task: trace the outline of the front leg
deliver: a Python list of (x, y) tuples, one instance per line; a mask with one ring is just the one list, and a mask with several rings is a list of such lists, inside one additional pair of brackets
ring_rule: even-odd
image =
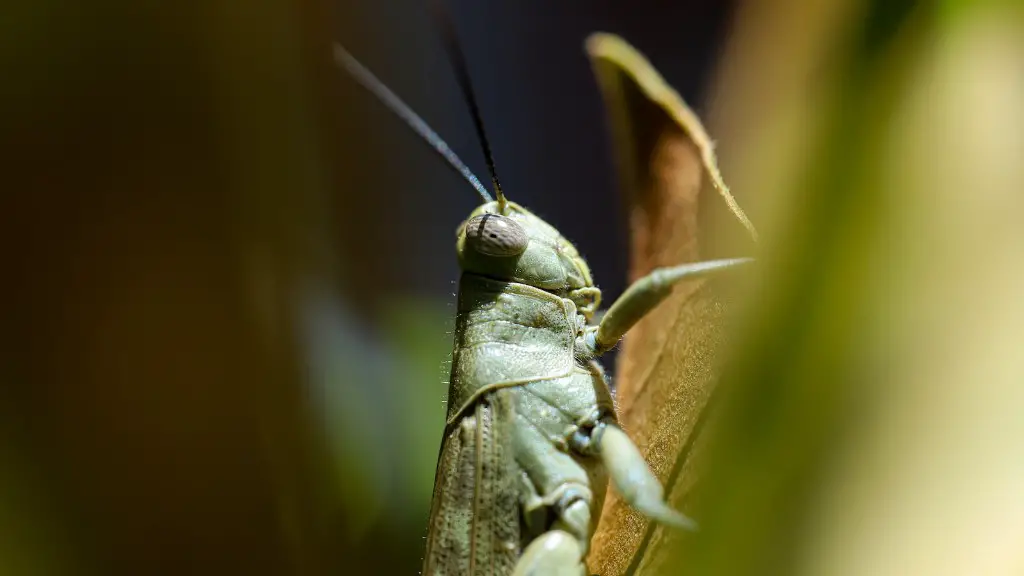
[(612, 348), (627, 331), (667, 297), (676, 283), (685, 280), (697, 278), (752, 262), (751, 258), (713, 260), (657, 269), (635, 282), (617, 299), (603, 316), (597, 329), (588, 333), (586, 343), (592, 350), (594, 355), (600, 355)]

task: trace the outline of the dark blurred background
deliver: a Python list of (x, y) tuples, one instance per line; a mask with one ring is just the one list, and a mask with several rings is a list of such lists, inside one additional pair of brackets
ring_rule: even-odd
[[(3, 332), (0, 380), (0, 574), (410, 574), (418, 570), (443, 418), (455, 288), (454, 229), (476, 203), (468, 186), (331, 61), (331, 44), (340, 41), (425, 117), (479, 175), (485, 171), (470, 116), (425, 5), (409, 0), (330, 4), (313, 0), (37, 2), (7, 4), (0, 22), (0, 115)], [(720, 387), (731, 392), (696, 492), (701, 529), (666, 567), (701, 574), (1021, 574), (1024, 495), (1019, 450), (1024, 410), (1019, 335), (1024, 316), (1022, 199), (1024, 126), (1024, 9), (1006, 0), (839, 0), (832, 2), (480, 2), (450, 3), (507, 193), (559, 227), (584, 252), (609, 300), (622, 291), (627, 239), (600, 94), (582, 47), (588, 33), (616, 32), (639, 48), (709, 121), (727, 180), (763, 235), (757, 254), (764, 276), (740, 316)], [(603, 547), (621, 565), (652, 560)]]
[[(594, 31), (614, 32), (634, 43), (686, 98), (698, 103), (728, 26), (729, 2), (645, 2), (543, 3), (539, 2), (451, 3), (452, 13), (467, 55), (468, 64), (503, 184), (510, 196), (554, 223), (590, 257), (596, 278), (614, 294), (624, 285), (625, 232), (601, 97), (583, 49), (583, 40)], [(338, 137), (353, 142), (353, 149), (334, 164), (340, 179), (362, 193), (344, 202), (339, 229), (360, 242), (342, 242), (350, 249), (361, 249), (366, 242), (379, 247), (382, 257), (368, 261), (351, 283), (354, 293), (373, 299), (397, 293), (449, 292), (456, 270), (451, 254), (455, 226), (475, 204), (475, 194), (398, 121), (347, 78), (341, 76), (337, 86), (346, 105), (337, 109)], [(410, 103), (450, 144), (479, 175), (487, 176), (469, 114), (425, 2), (402, 0), (342, 7), (336, 37)], [(388, 214), (390, 226), (367, 226), (367, 216)], [(375, 162), (387, 158), (386, 170)]]
[[(425, 2), (407, 0), (333, 4), (223, 1), (77, 4), (45, 0), (9, 6), (0, 26), (5, 43), (3, 96), (5, 315), (0, 471), (0, 569), (4, 574), (415, 573), (418, 569), (443, 415), (457, 268), (453, 248), (455, 228), (476, 203), (473, 191), (403, 125), (330, 62), (330, 42), (340, 41), (426, 119), (481, 177), (486, 173), (471, 119)], [(698, 111), (729, 28), (731, 2), (473, 2), (449, 1), (506, 193), (560, 228), (585, 254), (607, 299), (621, 292), (625, 279), (626, 235), (601, 100), (582, 41), (593, 31), (616, 32), (638, 47)]]

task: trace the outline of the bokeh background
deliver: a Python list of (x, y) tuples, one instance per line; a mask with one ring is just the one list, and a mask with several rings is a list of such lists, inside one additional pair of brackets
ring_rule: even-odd
[[(423, 2), (106, 2), (87, 4), (42, 0), (5, 6), (2, 101), (5, 333), (0, 409), (0, 571), (4, 574), (409, 574), (418, 571), (443, 416), (455, 289), (454, 230), (476, 199), (466, 184), (330, 61), (330, 44), (339, 40), (419, 112), (481, 176), (483, 159), (436, 26)], [(728, 180), (755, 222), (766, 221), (767, 249), (782, 266), (767, 300), (776, 315), (752, 316), (736, 380), (751, 387), (768, 373), (793, 412), (765, 410), (760, 443), (744, 443), (747, 467), (719, 462), (732, 494), (762, 490), (807, 513), (795, 519), (766, 504), (742, 514), (719, 499), (719, 519), (740, 527), (691, 555), (698, 573), (918, 573), (925, 550), (964, 550), (936, 566), (951, 573), (1010, 573), (1024, 566), (1010, 551), (1024, 528), (1021, 494), (1019, 322), (1021, 177), (1022, 28), (1020, 7), (1010, 2), (838, 2), (826, 10), (794, 1), (473, 2), (450, 1), (506, 192), (556, 225), (580, 247), (609, 297), (624, 287), (628, 241), (602, 103), (582, 42), (593, 30), (616, 32), (635, 45), (711, 123)], [(845, 402), (897, 408), (858, 415), (865, 440), (822, 465), (825, 448), (792, 441), (830, 431)], [(873, 496), (932, 488), (883, 523), (911, 537), (899, 555), (862, 527), (867, 510), (886, 505)], [(852, 460), (873, 462), (859, 484), (829, 484)], [(935, 453), (924, 450), (937, 429), (948, 433)], [(928, 482), (965, 468), (972, 473), (935, 486)], [(878, 437), (905, 439), (889, 457)], [(958, 515), (927, 514), (950, 499)], [(956, 539), (936, 533), (962, 519)], [(783, 541), (757, 541), (772, 530), (787, 535)], [(848, 317), (885, 320), (864, 327)], [(937, 343), (920, 336), (962, 335)], [(880, 252), (887, 267), (866, 265)], [(914, 308), (923, 292), (930, 307)]]

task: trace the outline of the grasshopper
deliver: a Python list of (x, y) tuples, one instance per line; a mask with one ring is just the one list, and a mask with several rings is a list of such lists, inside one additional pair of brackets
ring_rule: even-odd
[(586, 575), (585, 559), (609, 479), (622, 498), (638, 512), (657, 522), (681, 529), (696, 529), (695, 522), (665, 504), (663, 489), (636, 446), (618, 425), (609, 381), (597, 358), (615, 346), (624, 334), (670, 294), (675, 283), (733, 268), (751, 260), (744, 258), (715, 260), (658, 269), (632, 284), (598, 320), (601, 297), (588, 266), (575, 247), (552, 226), (523, 207), (507, 199), (501, 189), (463, 58), (449, 21), (444, 17), (448, 50), (473, 117), (492, 181), (495, 198), (425, 122), (339, 44), (334, 46), (335, 60), (418, 134), (476, 189), (482, 202), (457, 229), (456, 252), (461, 269), (447, 418), (436, 471), (423, 568), (423, 575)]

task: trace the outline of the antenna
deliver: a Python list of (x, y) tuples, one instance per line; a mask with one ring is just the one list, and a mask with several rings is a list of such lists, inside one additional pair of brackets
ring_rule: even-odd
[(506, 200), (499, 182), (491, 149), (484, 128), (482, 119), (469, 77), (467, 64), (459, 43), (453, 22), (442, 0), (432, 0), (431, 5), (435, 17), (440, 27), (446, 50), (450, 58), (465, 99), (470, 109), (492, 181), (495, 194), (497, 198), (499, 213), (504, 213)]
[[(477, 192), (485, 203), (493, 201), (491, 196), (481, 182), (429, 125), (408, 106), (382, 82), (339, 44), (335, 43), (333, 49), (334, 58), (337, 64), (346, 69), (356, 80), (399, 117), (428, 144), (447, 161), (448, 165), (460, 174)], [(504, 199), (494, 179), (499, 198), (499, 209), (503, 211)], [(493, 178), (493, 165), (489, 166)]]

